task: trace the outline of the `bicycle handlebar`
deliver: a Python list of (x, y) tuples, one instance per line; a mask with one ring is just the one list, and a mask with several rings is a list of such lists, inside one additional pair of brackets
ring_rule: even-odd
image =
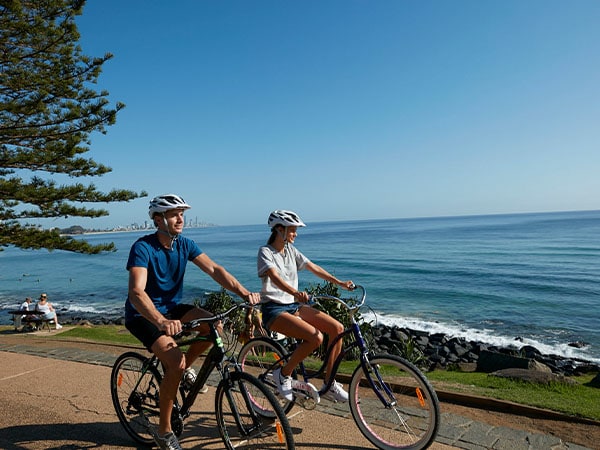
[(184, 332), (192, 330), (197, 327), (202, 323), (212, 323), (217, 322), (225, 318), (231, 314), (231, 313), (240, 308), (245, 308), (247, 309), (255, 306), (244, 302), (242, 303), (237, 303), (227, 310), (209, 317), (199, 318), (191, 320), (187, 322), (182, 323), (182, 331), (171, 337), (175, 339), (181, 338)]
[(360, 301), (355, 305), (351, 306), (344, 300), (338, 297), (327, 295), (313, 295), (309, 297), (309, 304), (314, 303), (320, 299), (332, 300), (344, 306), (348, 310), (353, 312), (357, 310), (364, 305), (366, 298), (366, 290), (364, 286), (360, 285), (354, 285), (353, 290), (360, 289), (362, 292), (362, 297)]

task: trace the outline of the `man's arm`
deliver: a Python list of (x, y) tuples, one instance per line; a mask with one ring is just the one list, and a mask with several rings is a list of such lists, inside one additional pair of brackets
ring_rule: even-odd
[(260, 295), (257, 293), (252, 293), (245, 288), (239, 281), (222, 266), (216, 263), (206, 254), (202, 253), (193, 260), (192, 262), (219, 284), (225, 289), (231, 291), (251, 304), (257, 304), (260, 300)]
[(145, 267), (131, 267), (129, 270), (129, 281), (128, 296), (129, 300), (136, 310), (145, 318), (154, 324), (168, 335), (173, 335), (181, 331), (181, 322), (177, 320), (169, 320), (162, 315), (156, 308), (152, 301), (145, 291), (148, 271)]

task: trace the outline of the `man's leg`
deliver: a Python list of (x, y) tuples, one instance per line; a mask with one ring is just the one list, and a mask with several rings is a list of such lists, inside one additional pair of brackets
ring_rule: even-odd
[(185, 357), (172, 338), (163, 335), (156, 340), (152, 347), (152, 351), (164, 365), (164, 377), (160, 386), (160, 401), (159, 403), (160, 411), (159, 434), (162, 436), (172, 431), (171, 424), (171, 415), (181, 377), (186, 366), (185, 361)]
[[(186, 354), (186, 364), (185, 368), (191, 367), (195, 360), (212, 346), (212, 342), (208, 341), (204, 341), (191, 344)], [(200, 308), (194, 308), (186, 313), (180, 320), (183, 323), (194, 319), (207, 317), (211, 317), (213, 314)], [(209, 334), (209, 327), (207, 324), (203, 324), (195, 330), (204, 336)], [(222, 332), (222, 328), (221, 324), (218, 324), (218, 328), (220, 333)]]

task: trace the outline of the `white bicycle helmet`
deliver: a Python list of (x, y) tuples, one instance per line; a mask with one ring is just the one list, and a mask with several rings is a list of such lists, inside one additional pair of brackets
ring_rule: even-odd
[(268, 220), (268, 227), (272, 228), (277, 225), (281, 225), (285, 227), (289, 226), (304, 227), (306, 226), (297, 214), (292, 211), (284, 210), (275, 210), (270, 213)]
[(150, 202), (149, 211), (149, 215), (152, 220), (156, 213), (163, 213), (170, 210), (177, 209), (182, 209), (186, 210), (191, 208), (180, 196), (173, 194), (166, 194), (153, 198)]

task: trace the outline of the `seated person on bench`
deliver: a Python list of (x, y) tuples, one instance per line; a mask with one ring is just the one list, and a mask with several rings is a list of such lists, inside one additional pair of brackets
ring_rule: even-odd
[[(21, 325), (22, 321), (23, 321), (27, 322), (28, 316), (26, 315), (13, 315), (14, 319), (14, 322), (15, 330), (19, 328)], [(32, 301), (31, 297), (26, 297), (25, 301), (23, 302), (19, 308), (19, 311), (29, 311), (29, 305), (30, 305)]]
[(61, 329), (63, 325), (60, 325), (58, 321), (57, 314), (51, 303), (47, 301), (47, 296), (44, 292), (40, 297), (38, 302), (36, 306), (36, 311), (41, 312), (40, 318), (44, 320), (54, 320), (55, 325), (57, 330)]

